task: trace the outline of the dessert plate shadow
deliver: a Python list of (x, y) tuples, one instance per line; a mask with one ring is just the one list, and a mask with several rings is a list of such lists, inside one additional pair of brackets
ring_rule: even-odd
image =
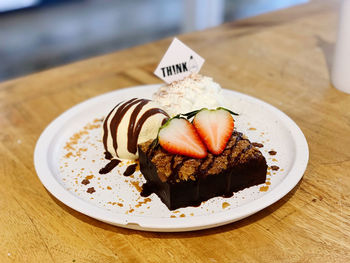
[(240, 114), (235, 120), (235, 126), (237, 130), (244, 133), (251, 141), (260, 143), (260, 150), (266, 158), (269, 168), (266, 183), (243, 190), (228, 198), (216, 197), (204, 202), (199, 207), (188, 207), (170, 211), (166, 207), (154, 193), (147, 198), (140, 197), (140, 189), (145, 180), (138, 170), (132, 176), (124, 177), (123, 172), (131, 162), (125, 162), (107, 174), (103, 175), (98, 172), (107, 162), (104, 158), (104, 151), (101, 140), (101, 119), (120, 101), (130, 99), (134, 97), (150, 99), (151, 95), (158, 89), (160, 85), (146, 85), (113, 91), (93, 98), (79, 104), (66, 111), (48, 125), (39, 138), (36, 145), (34, 155), (34, 163), (37, 174), (45, 188), (59, 200), (73, 209), (98, 220), (121, 227), (148, 231), (171, 232), (189, 231), (210, 228), (230, 223), (244, 218), (257, 212), (279, 200), (295, 187), (302, 177), (307, 165), (309, 154), (307, 142), (302, 132), (293, 120), (276, 108), (260, 100), (244, 94), (228, 90), (222, 91), (228, 102), (224, 106)]

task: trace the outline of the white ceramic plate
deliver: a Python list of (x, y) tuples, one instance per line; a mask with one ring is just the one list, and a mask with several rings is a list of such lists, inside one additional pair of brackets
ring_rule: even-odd
[[(73, 107), (54, 120), (44, 131), (37, 142), (34, 155), (35, 168), (40, 179), (46, 189), (62, 202), (73, 209), (101, 221), (122, 227), (150, 231), (188, 231), (209, 228), (230, 223), (241, 219), (253, 214), (274, 203), (288, 193), (301, 179), (306, 168), (308, 160), (308, 145), (302, 132), (296, 124), (284, 113), (272, 106), (260, 100), (234, 91), (223, 90), (225, 97), (229, 99), (230, 103), (227, 107), (241, 115), (235, 118), (235, 129), (246, 134), (251, 141), (261, 143), (265, 146), (260, 149), (270, 167), (274, 165), (279, 167), (278, 171), (268, 170), (268, 183), (242, 190), (229, 198), (217, 197), (204, 202), (198, 207), (181, 208), (170, 212), (155, 194), (145, 198), (141, 197), (139, 191), (144, 179), (139, 170), (129, 177), (123, 176), (123, 172), (129, 163), (124, 163), (105, 175), (101, 175), (97, 172), (108, 162), (104, 159), (101, 138), (100, 119), (104, 117), (114, 105), (121, 101), (135, 97), (144, 98), (150, 98), (152, 93), (160, 86), (148, 85), (119, 90), (95, 97)], [(85, 178), (89, 178), (90, 183), (86, 186), (80, 182)], [(95, 193), (86, 192), (89, 187), (94, 187)], [(269, 155), (270, 150), (277, 151), (276, 155)]]

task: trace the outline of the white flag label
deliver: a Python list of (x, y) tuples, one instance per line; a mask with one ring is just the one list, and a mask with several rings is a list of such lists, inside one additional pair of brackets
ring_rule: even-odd
[(175, 37), (159, 64), (154, 73), (154, 74), (167, 83), (170, 84), (171, 82), (181, 80), (190, 74), (199, 72), (205, 60), (183, 43)]

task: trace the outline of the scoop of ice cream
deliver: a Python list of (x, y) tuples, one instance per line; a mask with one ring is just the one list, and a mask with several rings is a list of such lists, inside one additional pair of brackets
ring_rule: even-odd
[(227, 105), (227, 103), (222, 93), (221, 87), (218, 83), (214, 82), (212, 78), (203, 76), (199, 74), (193, 74), (182, 80), (174, 82), (168, 85), (162, 86), (153, 94), (153, 100), (157, 102), (172, 116), (176, 115), (180, 113), (185, 113), (203, 108), (214, 108)]
[(122, 102), (115, 106), (103, 121), (103, 142), (106, 153), (106, 156), (119, 158), (120, 159), (125, 159), (134, 160), (138, 158), (137, 144), (156, 138), (159, 128), (162, 124), (169, 116), (164, 110), (160, 108), (159, 104), (149, 100), (134, 98), (130, 100)]

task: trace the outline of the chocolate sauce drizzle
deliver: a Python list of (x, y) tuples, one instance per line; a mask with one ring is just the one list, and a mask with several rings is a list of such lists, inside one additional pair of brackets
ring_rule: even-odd
[[(137, 150), (137, 143), (139, 135), (143, 125), (148, 118), (156, 114), (162, 114), (165, 116), (165, 120), (169, 118), (169, 115), (164, 111), (158, 108), (152, 108), (148, 110), (139, 118), (136, 123), (136, 120), (143, 107), (150, 102), (150, 100), (133, 98), (133, 99), (127, 101), (119, 104), (113, 108), (104, 121), (103, 128), (104, 129), (103, 142), (106, 153), (105, 154), (106, 158), (112, 156), (107, 147), (108, 131), (109, 130), (112, 137), (113, 147), (115, 151), (116, 156), (119, 157), (117, 151), (118, 147), (117, 140), (117, 134), (119, 126), (123, 118), (129, 109), (133, 106), (137, 104), (132, 113), (130, 118), (127, 135), (127, 148), (130, 153), (136, 154)], [(115, 109), (117, 109), (112, 118), (108, 128), (108, 121)]]
[(136, 170), (137, 164), (133, 164), (129, 166), (128, 166), (124, 172), (123, 175), (126, 176), (131, 176)]
[(135, 98), (128, 101), (121, 105), (120, 106), (117, 110), (110, 123), (110, 129), (112, 138), (113, 146), (116, 156), (119, 157), (117, 151), (118, 146), (116, 137), (118, 129), (122, 119), (128, 110), (130, 108), (134, 105), (142, 101), (142, 99), (137, 99)]
[(116, 159), (112, 159), (108, 164), (107, 162), (107, 165), (99, 170), (99, 173), (102, 174), (106, 174), (108, 173), (118, 165), (121, 161)]
[[(104, 123), (103, 124), (103, 142), (105, 150), (105, 157), (106, 159), (110, 159), (113, 158), (109, 156), (112, 156), (110, 152), (107, 149), (107, 142), (108, 134), (108, 130), (107, 123), (108, 125), (108, 120), (110, 116), (115, 109), (116, 108), (121, 104), (119, 103), (111, 110), (105, 119)], [(109, 157), (111, 158), (108, 158)]]
[(110, 152), (106, 151), (105, 153), (104, 151), (105, 157), (105, 159), (110, 160), (113, 158), (112, 154)]
[(174, 166), (175, 162), (175, 159), (176, 155), (172, 157), (171, 162), (171, 171), (172, 171), (168, 179), (170, 182), (175, 183), (178, 176), (177, 176), (179, 171), (186, 161), (190, 159), (189, 157), (184, 157), (181, 163), (180, 161), (176, 166)]
[[(104, 154), (106, 159), (111, 160), (108, 164), (99, 171), (100, 174), (104, 174), (108, 173), (120, 163), (121, 161), (117, 159), (113, 159), (112, 153), (108, 151), (107, 143), (109, 131), (112, 138), (113, 147), (115, 152), (116, 157), (119, 157), (117, 151), (118, 147), (117, 138), (117, 134), (119, 126), (123, 118), (127, 112), (132, 106), (136, 105), (136, 106), (131, 114), (127, 134), (127, 148), (130, 153), (136, 154), (137, 150), (137, 143), (139, 135), (144, 124), (148, 118), (156, 114), (162, 114), (165, 116), (162, 122), (163, 124), (170, 117), (166, 112), (161, 109), (157, 108), (152, 108), (143, 113), (139, 118), (136, 123), (136, 120), (143, 107), (148, 104), (151, 100), (133, 98), (127, 101), (117, 104), (109, 113), (105, 119), (103, 125), (103, 143), (105, 151)], [(124, 173), (125, 176), (129, 176), (135, 172), (136, 166), (130, 165)], [(112, 115), (115, 110), (115, 112), (112, 117)], [(110, 121), (108, 126), (109, 119)]]
[[(154, 108), (147, 110), (139, 119), (134, 129), (134, 122), (135, 124), (137, 113), (134, 119), (131, 118), (129, 123), (128, 136), (128, 142), (127, 147), (128, 145), (128, 151), (131, 153), (136, 154), (137, 150), (137, 143), (139, 135), (143, 125), (148, 118), (156, 114), (160, 113), (168, 117), (169, 117), (167, 113), (164, 111), (158, 108)], [(132, 122), (133, 122), (131, 128), (130, 129), (131, 123)]]
[[(237, 146), (239, 141), (242, 140), (242, 133), (238, 133), (236, 138), (235, 141), (234, 145), (230, 148), (228, 149), (231, 150), (233, 151)], [(232, 157), (230, 154), (228, 157), (228, 162), (231, 163), (232, 161)]]

